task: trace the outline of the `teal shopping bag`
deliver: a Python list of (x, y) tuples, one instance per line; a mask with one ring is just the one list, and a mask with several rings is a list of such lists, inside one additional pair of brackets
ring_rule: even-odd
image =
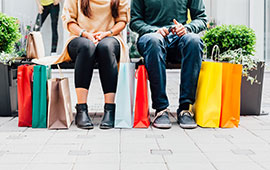
[(133, 126), (133, 114), (134, 98), (135, 88), (134, 90), (135, 80), (135, 64), (131, 63), (120, 63), (119, 71), (118, 75), (118, 79), (116, 97), (116, 101), (115, 122), (115, 128), (132, 128)]
[(50, 78), (51, 74), (51, 70), (48, 66), (38, 65), (39, 66), (34, 66), (33, 81), (33, 99), (32, 106), (33, 104), (32, 113), (32, 127), (35, 128), (47, 128), (47, 80)]

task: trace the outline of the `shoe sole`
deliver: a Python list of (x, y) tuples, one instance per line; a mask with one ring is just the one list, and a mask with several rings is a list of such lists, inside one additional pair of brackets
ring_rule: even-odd
[(164, 124), (157, 124), (153, 123), (153, 127), (160, 129), (170, 129), (172, 125)]
[(103, 126), (99, 126), (100, 129), (104, 130), (108, 130), (113, 128), (115, 127)]
[(180, 124), (182, 123), (179, 124), (181, 128), (186, 129), (193, 129), (197, 128), (197, 124), (192, 125)]
[(75, 124), (77, 127), (78, 128), (86, 130), (94, 129), (94, 126), (78, 126), (75, 122)]

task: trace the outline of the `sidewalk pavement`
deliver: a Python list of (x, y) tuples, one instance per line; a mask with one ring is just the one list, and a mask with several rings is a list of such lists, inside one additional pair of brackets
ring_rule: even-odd
[[(77, 170), (87, 170), (92, 169), (103, 170), (147, 170), (151, 169), (156, 170), (177, 170), (181, 169), (186, 170), (237, 170), (241, 169), (250, 170), (270, 170), (270, 116), (251, 116), (241, 117), (240, 128), (229, 129), (199, 128), (192, 130), (183, 130), (177, 125), (175, 116), (170, 118), (174, 126), (169, 130), (161, 130), (150, 127), (147, 129), (115, 129), (104, 131), (99, 129), (98, 126), (102, 116), (103, 104), (103, 97), (98, 74), (95, 70), (89, 94), (89, 99), (88, 103), (92, 118), (95, 124), (95, 130), (78, 130), (74, 124), (69, 130), (55, 130), (24, 128), (17, 128), (18, 118), (6, 117), (0, 119), (0, 170)], [(170, 102), (170, 108), (172, 112), (176, 112), (178, 97), (179, 71), (174, 71), (168, 70), (167, 87)], [(270, 72), (265, 74), (263, 94), (262, 109), (266, 112), (270, 112)], [(63, 73), (70, 78), (70, 83), (72, 96), (73, 108), (76, 102), (72, 70), (67, 70)], [(57, 78), (58, 74), (54, 69), (53, 76)]]

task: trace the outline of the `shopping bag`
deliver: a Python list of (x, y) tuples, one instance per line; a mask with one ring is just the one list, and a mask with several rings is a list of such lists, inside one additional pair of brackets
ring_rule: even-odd
[(241, 89), (242, 69), (242, 64), (223, 63), (222, 80), (222, 91), (221, 112), (220, 123), (220, 127), (225, 128), (229, 128), (238, 127), (238, 126), (240, 119), (240, 99)]
[(72, 110), (71, 105), (71, 101), (69, 83), (68, 78), (64, 78), (61, 71), (60, 72), (61, 78), (56, 78), (47, 80), (48, 86), (48, 124), (47, 124), (49, 129), (68, 129), (70, 126), (73, 120)]
[(22, 65), (18, 67), (17, 76), (17, 83), (18, 103), (18, 126), (21, 127), (31, 127), (32, 125), (32, 89), (33, 83), (33, 66), (27, 65)]
[(137, 83), (136, 88), (135, 107), (134, 118), (134, 122), (133, 127), (136, 128), (148, 128), (150, 124), (149, 107), (148, 98), (147, 79), (147, 71), (144, 65), (140, 65), (137, 70), (136, 75)]
[(199, 76), (196, 94), (196, 100), (194, 105), (193, 106), (194, 111), (195, 115), (195, 119), (197, 124), (202, 127), (219, 127), (220, 121), (221, 104), (222, 92), (222, 63), (217, 62), (213, 61), (218, 55), (214, 58), (214, 51), (217, 49), (216, 46), (213, 48), (212, 55), (212, 59), (211, 61), (203, 61), (202, 64)]
[(41, 32), (36, 32), (34, 31), (28, 34), (27, 43), (26, 51), (27, 55), (26, 57), (29, 59), (40, 59), (44, 57), (45, 57), (45, 52)]
[(32, 127), (35, 128), (47, 128), (47, 81), (50, 77), (51, 73), (50, 74), (51, 71), (49, 67), (41, 65), (37, 65), (39, 66), (34, 66), (33, 81), (33, 104), (32, 123)]
[(133, 126), (133, 115), (134, 95), (135, 74), (135, 65), (136, 64), (127, 62), (128, 63), (120, 63), (118, 74), (117, 90), (116, 95), (116, 102), (115, 121), (115, 128), (132, 128)]

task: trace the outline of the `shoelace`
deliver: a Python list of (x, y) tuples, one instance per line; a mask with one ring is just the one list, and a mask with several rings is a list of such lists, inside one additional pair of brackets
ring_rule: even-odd
[(186, 115), (193, 117), (194, 117), (194, 113), (190, 112), (192, 111), (186, 110), (184, 110), (180, 112), (180, 114), (181, 116)]
[(169, 112), (169, 108), (168, 110), (167, 108), (157, 113), (155, 117), (152, 122), (153, 122), (159, 117), (163, 115), (166, 111)]

